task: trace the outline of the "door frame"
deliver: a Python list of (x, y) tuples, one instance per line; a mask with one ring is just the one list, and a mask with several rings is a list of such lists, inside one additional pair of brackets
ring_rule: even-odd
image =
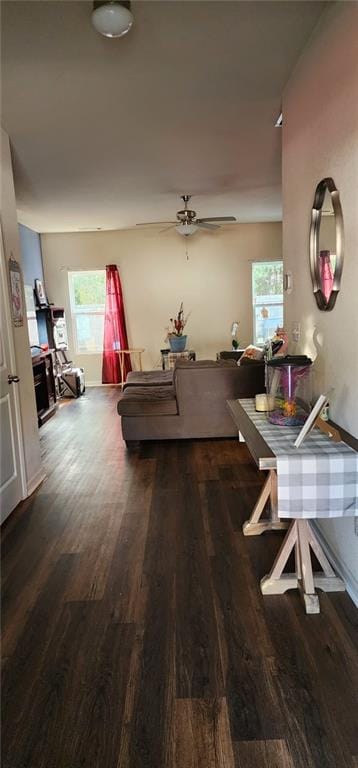
[[(15, 347), (11, 314), (9, 288), (8, 276), (6, 267), (8, 262), (6, 252), (1, 217), (0, 220), (0, 283), (4, 297), (4, 312), (5, 326), (4, 330), (8, 337), (9, 361), (11, 372), (16, 372), (16, 364)], [(18, 467), (21, 485), (22, 500), (28, 497), (23, 435), (21, 412), (20, 394), (18, 385), (13, 387), (16, 423), (15, 428), (19, 451), (19, 462), (20, 466)]]

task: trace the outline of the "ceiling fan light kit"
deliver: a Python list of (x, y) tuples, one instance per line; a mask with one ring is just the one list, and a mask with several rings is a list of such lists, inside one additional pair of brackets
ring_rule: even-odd
[(187, 222), (184, 221), (177, 226), (175, 228), (178, 233), (183, 236), (187, 237), (194, 234), (198, 229), (198, 226), (195, 224)]
[(102, 35), (111, 38), (118, 38), (123, 36), (129, 32), (134, 22), (134, 17), (130, 10), (130, 2), (118, 2), (118, 0), (110, 0), (110, 2), (93, 2), (92, 23), (94, 29)]

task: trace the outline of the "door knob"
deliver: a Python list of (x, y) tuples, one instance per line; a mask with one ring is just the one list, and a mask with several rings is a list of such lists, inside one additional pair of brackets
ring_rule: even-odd
[(13, 375), (9, 374), (8, 377), (8, 384), (17, 383), (21, 380), (20, 379), (17, 375)]

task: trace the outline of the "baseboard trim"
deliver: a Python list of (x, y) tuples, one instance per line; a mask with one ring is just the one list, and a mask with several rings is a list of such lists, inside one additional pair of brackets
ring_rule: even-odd
[(46, 478), (46, 474), (43, 469), (42, 466), (41, 468), (27, 483), (27, 493), (26, 498), (27, 498), (33, 494), (34, 492), (44, 480)]
[(102, 382), (98, 381), (86, 381), (85, 383), (86, 387), (121, 387), (121, 384), (117, 384), (113, 383), (109, 384), (103, 384)]
[(351, 572), (337, 557), (323, 535), (315, 520), (310, 520), (313, 526), (319, 542), (321, 545), (323, 550), (331, 562), (338, 575), (342, 578), (345, 583), (347, 591), (352, 600), (358, 608), (358, 583)]

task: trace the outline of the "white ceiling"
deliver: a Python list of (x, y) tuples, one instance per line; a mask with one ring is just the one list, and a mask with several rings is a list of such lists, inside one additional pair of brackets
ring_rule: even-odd
[(326, 3), (316, 2), (251, 2), (192, 1), (132, 2), (135, 24), (126, 38), (107, 40), (94, 31), (90, 22), (91, 2), (24, 1), (2, 2), (2, 122), (12, 141), (19, 220), (40, 232), (125, 228), (141, 221), (171, 219), (179, 206), (179, 195), (186, 192), (195, 195), (192, 206), (201, 216), (233, 214), (241, 221), (265, 221), (281, 219), (280, 178), (281, 131), (273, 126), (278, 115), (283, 88)]

